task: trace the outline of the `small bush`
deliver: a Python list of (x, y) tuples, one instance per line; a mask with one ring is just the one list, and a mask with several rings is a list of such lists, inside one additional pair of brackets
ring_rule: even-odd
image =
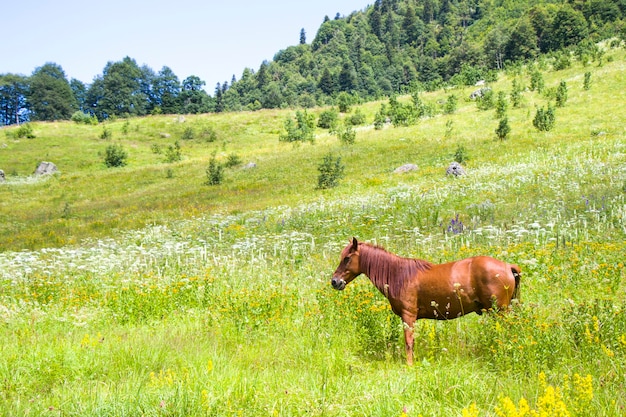
[(551, 131), (555, 124), (555, 108), (550, 105), (548, 105), (546, 109), (538, 107), (535, 116), (533, 120), (533, 126), (540, 131)]
[(110, 129), (109, 129), (105, 126), (103, 126), (103, 130), (101, 134), (100, 135), (100, 139), (107, 140), (105, 139), (109, 139), (112, 137), (112, 133)]
[(356, 126), (365, 124), (366, 117), (365, 116), (360, 109), (356, 109), (354, 113), (346, 119), (346, 123), (352, 125), (352, 126)]
[(446, 127), (444, 135), (445, 138), (447, 139), (451, 138), (454, 130), (454, 124), (452, 120), (450, 119), (446, 121)]
[(584, 77), (583, 89), (585, 90), (589, 90), (591, 85), (591, 72), (585, 72)]
[(380, 108), (379, 110), (375, 115), (374, 124), (374, 128), (377, 130), (381, 130), (386, 122), (388, 117), (386, 104), (382, 103)]
[(339, 112), (344, 113), (348, 113), (350, 110), (351, 105), (354, 104), (354, 100), (352, 96), (346, 92), (344, 91), (339, 94), (336, 101), (339, 109)]
[(500, 119), (501, 119), (505, 116), (508, 106), (508, 104), (506, 100), (506, 95), (503, 91), (499, 91), (497, 95), (496, 104), (495, 103), (496, 111), (496, 117)]
[(495, 104), (494, 103), (494, 94), (492, 89), (483, 88), (481, 96), (477, 97), (476, 101), (476, 105), (479, 110), (488, 110), (493, 108)]
[(454, 154), (454, 159), (457, 163), (462, 164), (463, 164), (469, 160), (469, 156), (467, 150), (462, 145), (458, 145), (458, 146)]
[(181, 137), (184, 140), (190, 140), (194, 138), (195, 136), (194, 130), (191, 126), (187, 126), (183, 131)]
[(121, 145), (117, 144), (113, 144), (106, 147), (104, 160), (106, 167), (122, 167), (126, 165), (127, 161), (128, 155)]
[(499, 139), (503, 140), (507, 139), (511, 129), (508, 122), (508, 119), (505, 115), (504, 117), (500, 119), (498, 127), (497, 127), (495, 132)]
[(215, 155), (211, 158), (209, 165), (206, 170), (207, 179), (206, 184), (209, 185), (217, 185), (221, 184), (224, 178), (224, 166), (218, 162)]
[(522, 92), (524, 91), (524, 87), (520, 81), (517, 80), (519, 79), (514, 79), (512, 84), (511, 101), (514, 108), (518, 108), (521, 107), (522, 103)]
[(455, 112), (456, 112), (457, 108), (458, 98), (453, 94), (449, 96), (448, 96), (446, 100), (446, 102), (444, 106), (444, 113), (447, 114), (451, 114)]
[(126, 119), (122, 127), (122, 133), (123, 135), (127, 135), (129, 133), (130, 123), (128, 119)]
[(228, 154), (227, 160), (225, 164), (225, 167), (229, 168), (237, 166), (241, 164), (242, 162), (241, 158), (237, 154), (233, 153), (229, 155)]
[(318, 189), (326, 189), (336, 187), (338, 184), (340, 179), (343, 178), (345, 166), (341, 162), (341, 157), (334, 158), (332, 153), (328, 153), (324, 158), (322, 162), (318, 167), (319, 174), (318, 179)]
[(25, 123), (27, 124), (22, 124), (15, 132), (15, 137), (20, 138), (25, 138), (32, 139), (36, 137), (33, 131), (32, 125), (29, 123)]
[(180, 143), (177, 141), (172, 145), (168, 146), (167, 150), (165, 152), (165, 156), (166, 162), (170, 163), (177, 162), (181, 160), (182, 160), (182, 155)]
[(333, 130), (336, 126), (338, 121), (338, 111), (334, 108), (330, 108), (332, 109), (324, 110), (320, 115), (318, 121), (317, 126), (321, 128)]
[(284, 126), (285, 132), (279, 135), (279, 140), (281, 141), (294, 143), (307, 141), (314, 142), (315, 119), (315, 115), (310, 114), (305, 110), (303, 111), (297, 111), (296, 114), (295, 120), (290, 118), (285, 121)]
[(417, 108), (412, 103), (408, 103), (404, 104), (399, 102), (395, 96), (389, 97), (389, 109), (387, 113), (394, 127), (401, 126), (408, 126), (412, 125), (416, 123), (418, 118)]
[(337, 132), (338, 137), (342, 143), (349, 145), (350, 145), (354, 144), (356, 137), (356, 131), (351, 125), (347, 124)]
[(556, 91), (556, 97), (555, 95), (556, 102), (556, 106), (559, 107), (563, 107), (568, 99), (567, 85), (565, 81), (561, 81)]
[(530, 86), (530, 90), (532, 91), (536, 91), (540, 94), (545, 86), (545, 84), (542, 73), (538, 70), (534, 70), (531, 74)]
[(203, 128), (200, 134), (201, 137), (207, 142), (211, 142), (211, 143), (216, 141), (218, 137), (216, 130), (213, 127), (209, 126), (204, 128)]
[(565, 51), (563, 51), (557, 54), (553, 67), (555, 71), (563, 70), (571, 67), (571, 60), (569, 52)]
[(71, 119), (74, 123), (80, 124), (97, 125), (98, 121), (95, 115), (90, 115), (81, 111), (77, 111), (72, 114)]

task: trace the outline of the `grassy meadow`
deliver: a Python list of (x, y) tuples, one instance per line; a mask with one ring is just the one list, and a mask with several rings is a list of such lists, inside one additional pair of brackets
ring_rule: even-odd
[[(381, 102), (358, 105), (369, 125), (358, 128), (355, 145), (345, 145), (326, 130), (318, 129), (315, 143), (296, 146), (277, 140), (292, 110), (189, 116), (162, 115), (83, 126), (72, 122), (32, 123), (35, 139), (14, 138), (13, 128), (0, 129), (0, 165), (8, 179), (0, 185), (0, 416), (207, 416), (240, 415), (521, 417), (526, 416), (621, 416), (626, 414), (626, 127), (626, 52), (610, 48), (599, 61), (555, 71), (547, 58), (536, 64), (545, 79), (545, 91), (523, 91), (521, 106), (507, 108), (511, 132), (507, 140), (497, 140), (494, 110), (481, 110), (467, 98), (475, 86), (421, 94), (423, 101), (439, 109), (451, 93), (459, 98), (456, 112), (423, 119), (413, 126), (376, 129), (371, 125)], [(416, 326), (416, 365), (405, 365), (402, 324), (367, 278), (361, 276), (340, 293), (328, 283), (342, 249), (352, 236), (382, 245), (392, 252), (440, 263), (484, 253), (522, 267), (521, 303), (506, 315), (471, 315), (449, 322), (419, 321)], [(567, 82), (568, 101), (557, 109), (553, 130), (541, 133), (532, 126), (536, 106), (545, 106), (561, 80)], [(328, 151), (342, 158), (346, 174), (335, 189), (317, 190), (317, 167)], [(213, 155), (223, 162), (235, 155), (241, 164), (227, 169), (222, 185), (206, 185), (206, 170)], [(509, 94), (514, 80), (529, 86), (531, 67), (521, 67), (502, 74), (490, 87)], [(129, 154), (128, 166), (108, 169), (102, 161), (106, 146), (118, 142)], [(467, 175), (453, 179), (444, 172), (461, 146), (465, 150)], [(41, 179), (30, 176), (40, 161), (54, 161), (61, 173)], [(168, 164), (164, 151), (178, 139), (183, 160)], [(418, 165), (417, 171), (394, 175), (393, 170), (406, 162)], [(590, 89), (583, 89), (584, 73), (591, 73)]]

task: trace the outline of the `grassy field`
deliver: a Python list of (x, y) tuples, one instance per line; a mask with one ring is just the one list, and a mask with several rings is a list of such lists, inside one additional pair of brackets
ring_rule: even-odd
[[(554, 72), (548, 60), (540, 65), (548, 92), (524, 91), (521, 108), (509, 107), (510, 138), (497, 140), (494, 110), (483, 111), (467, 99), (473, 87), (421, 94), (424, 101), (439, 108), (452, 93), (460, 99), (453, 115), (439, 114), (410, 127), (359, 128), (354, 146), (342, 145), (336, 136), (318, 129), (315, 144), (290, 145), (277, 140), (284, 121), (294, 110), (194, 116), (156, 116), (89, 126), (68, 122), (33, 124), (36, 139), (14, 139), (11, 128), (0, 130), (0, 167), (8, 176), (0, 192), (0, 416), (88, 416), (289, 415), (336, 416), (623, 416), (626, 412), (626, 280), (624, 269), (626, 246), (626, 53), (614, 48), (599, 62)], [(484, 253), (520, 265), (523, 271), (521, 303), (506, 315), (472, 315), (449, 322), (420, 321), (416, 326), (416, 365), (405, 366), (402, 324), (365, 276), (340, 293), (328, 284), (341, 250), (352, 236), (379, 244), (398, 254), (442, 262)], [(532, 125), (536, 106), (544, 106), (561, 80), (568, 84), (568, 101), (557, 109), (554, 130), (540, 133)], [(317, 167), (329, 150), (342, 158), (347, 174), (336, 189), (317, 190)], [(226, 169), (222, 185), (206, 186), (206, 169), (213, 154), (222, 161), (235, 154), (243, 164)], [(126, 168), (106, 168), (102, 160), (106, 146), (119, 142), (130, 155)], [(504, 74), (491, 87), (510, 93), (514, 78), (529, 86), (530, 68)], [(463, 178), (446, 177), (445, 170), (461, 145), (468, 157)], [(40, 160), (55, 162), (61, 173), (41, 180), (29, 176)], [(163, 151), (179, 139), (184, 159), (167, 164)], [(381, 103), (358, 105), (370, 124)], [(415, 163), (419, 170), (397, 175), (392, 170), (405, 163)], [(591, 88), (582, 88), (585, 72), (591, 73)], [(107, 128), (112, 138), (99, 138)], [(251, 161), (257, 168), (242, 168)]]

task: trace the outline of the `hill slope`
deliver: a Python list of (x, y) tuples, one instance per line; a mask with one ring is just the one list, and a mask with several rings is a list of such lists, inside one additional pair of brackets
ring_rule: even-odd
[[(277, 140), (289, 111), (174, 117), (153, 117), (88, 126), (67, 123), (33, 124), (35, 139), (14, 139), (15, 128), (0, 143), (0, 167), (10, 175), (0, 187), (0, 352), (0, 415), (309, 415), (316, 416), (383, 415), (434, 416), (523, 415), (621, 416), (626, 405), (626, 279), (623, 256), (626, 250), (625, 54), (623, 50), (607, 50), (603, 64), (554, 71), (551, 60), (538, 64), (545, 84), (543, 93), (524, 89), (519, 107), (509, 106), (507, 113), (511, 131), (507, 140), (497, 140), (495, 110), (481, 110), (468, 98), (474, 87), (422, 94), (421, 101), (437, 111), (413, 125), (376, 130), (370, 125), (382, 102), (359, 106), (368, 124), (358, 127), (355, 145), (347, 146), (320, 128), (314, 144), (295, 146)], [(480, 254), (494, 256), (522, 266), (522, 302), (506, 314), (471, 315), (455, 321), (420, 321), (416, 326), (416, 366), (407, 369), (403, 355), (402, 323), (392, 314), (384, 297), (362, 276), (339, 293), (328, 284), (346, 241), (353, 236), (380, 244), (397, 254), (442, 262)], [(334, 190), (316, 190), (317, 165), (328, 151), (343, 158), (346, 176)], [(205, 170), (214, 154), (224, 163), (232, 153), (257, 164), (255, 169), (228, 168), (222, 185), (207, 186)], [(557, 108), (554, 129), (543, 133), (532, 127), (536, 109), (551, 103), (562, 80), (568, 88), (565, 106)], [(514, 83), (529, 86), (533, 68), (520, 68), (491, 84), (494, 91), (512, 92)], [(123, 168), (105, 168), (104, 149), (114, 142), (129, 152), (129, 164)], [(27, 178), (41, 158), (57, 163), (62, 173), (45, 181)], [(468, 157), (463, 178), (449, 178), (443, 172), (456, 153)], [(183, 161), (165, 164), (165, 149), (180, 137)], [(398, 176), (392, 170), (409, 161), (419, 170)], [(441, 112), (453, 94), (458, 100), (452, 115)], [(590, 89), (583, 88), (586, 72), (591, 73)], [(112, 133), (110, 139), (99, 139), (105, 127)]]

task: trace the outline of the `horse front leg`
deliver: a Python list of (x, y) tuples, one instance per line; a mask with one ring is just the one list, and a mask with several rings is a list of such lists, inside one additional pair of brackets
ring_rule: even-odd
[(408, 316), (403, 315), (402, 318), (404, 330), (405, 346), (405, 351), (406, 355), (407, 365), (411, 366), (413, 365), (414, 347), (414, 326), (416, 318), (412, 315)]

